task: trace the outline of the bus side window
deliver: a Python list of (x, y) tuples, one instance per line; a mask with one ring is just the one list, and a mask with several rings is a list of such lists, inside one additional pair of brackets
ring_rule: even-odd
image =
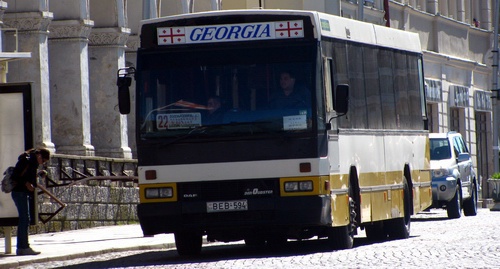
[(333, 112), (334, 108), (333, 95), (333, 81), (332, 79), (333, 59), (329, 57), (325, 58), (324, 59), (324, 73), (323, 71), (324, 80), (323, 78), (324, 84), (325, 96), (326, 108), (326, 112)]
[(324, 84), (325, 92), (326, 112), (332, 112), (334, 111), (338, 114), (345, 115), (348, 109), (349, 91), (349, 86), (347, 85), (341, 84), (334, 88), (333, 76), (334, 68), (333, 64), (333, 59), (329, 57), (324, 58)]
[(337, 113), (341, 115), (345, 115), (348, 111), (349, 101), (349, 85), (344, 84), (340, 84), (336, 86), (335, 95), (335, 109)]

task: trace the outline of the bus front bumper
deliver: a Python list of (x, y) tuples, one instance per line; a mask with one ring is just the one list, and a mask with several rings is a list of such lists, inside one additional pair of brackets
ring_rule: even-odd
[(138, 215), (142, 230), (145, 236), (163, 233), (170, 233), (181, 230), (204, 231), (221, 229), (242, 230), (268, 229), (277, 228), (296, 228), (325, 226), (331, 226), (332, 221), (331, 212), (331, 200), (329, 196), (302, 196), (298, 197), (291, 197), (248, 199), (248, 210), (227, 212), (207, 213), (207, 202), (186, 202), (144, 203), (138, 205)]

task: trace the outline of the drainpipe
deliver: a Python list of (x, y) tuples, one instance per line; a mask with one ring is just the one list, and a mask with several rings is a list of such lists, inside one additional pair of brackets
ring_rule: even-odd
[(7, 61), (3, 61), (1, 62), (0, 63), (0, 84), (7, 83), (8, 64), (8, 62)]
[(212, 10), (220, 10), (220, 0), (211, 0), (211, 4)]
[(500, 172), (499, 163), (499, 139), (500, 117), (500, 90), (498, 86), (498, 69), (499, 59), (498, 36), (499, 14), (499, 0), (495, 0), (494, 13), (494, 38), (494, 43), (492, 52), (494, 53), (492, 70), (493, 69), (492, 79), (493, 79), (492, 85), (493, 111), (493, 152), (494, 172)]
[(141, 19), (150, 19), (157, 18), (158, 16), (156, 0), (143, 0), (143, 18)]
[(383, 4), (384, 10), (384, 18), (386, 22), (385, 26), (388, 27), (390, 27), (390, 21), (389, 4), (389, 0), (384, 0)]
[(364, 0), (358, 0), (358, 20), (360, 21), (364, 21)]

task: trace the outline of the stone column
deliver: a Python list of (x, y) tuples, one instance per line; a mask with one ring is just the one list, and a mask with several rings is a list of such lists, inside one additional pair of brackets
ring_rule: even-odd
[(433, 14), (437, 14), (439, 11), (439, 5), (438, 0), (427, 0), (427, 12)]
[(465, 4), (464, 0), (458, 0), (456, 4), (457, 10), (457, 18), (455, 18), (459, 21), (464, 22), (466, 21), (466, 11)]
[[(9, 64), (9, 71), (7, 77), (8, 82), (32, 82), (32, 92), (33, 114), (34, 121), (33, 128), (34, 145), (47, 147), (50, 151), (55, 152), (55, 146), (52, 141), (51, 134), (51, 123), (49, 75), (48, 56), (48, 27), (54, 15), (50, 12), (43, 11), (23, 12), (15, 12), (15, 10), (9, 8), (5, 14), (3, 20), (5, 28), (16, 28), (18, 31), (18, 37), (19, 51), (27, 52), (31, 52), (31, 58), (21, 61), (15, 61)], [(14, 49), (6, 46), (5, 51), (13, 51)], [(10, 9), (13, 13), (9, 13)]]
[(143, 16), (141, 17), (146, 18), (156, 18), (158, 13), (157, 8), (157, 4), (156, 0), (143, 0), (142, 10)]
[[(142, 5), (141, 5), (140, 1), (128, 1), (125, 12), (127, 15), (127, 25), (130, 29), (130, 34), (127, 39), (125, 53), (125, 67), (137, 67), (137, 53), (140, 43), (139, 34), (138, 36), (140, 20), (143, 19), (147, 19), (156, 18), (158, 13), (158, 6), (156, 0), (143, 0)], [(136, 128), (135, 106), (136, 102), (135, 94), (136, 86), (134, 79), (130, 87), (131, 107), (131, 111), (127, 118), (127, 125), (128, 143), (132, 151), (133, 158), (137, 158)], [(143, 11), (142, 14), (138, 14), (137, 10), (141, 10), (141, 7)]]
[(88, 49), (88, 37), (93, 24), (91, 20), (76, 20), (54, 20), (50, 26), (49, 45), (51, 93), (52, 106), (53, 138), (59, 153), (84, 156), (94, 156), (94, 148), (91, 144), (90, 123), (89, 88)]
[(188, 14), (193, 12), (193, 3), (194, 5), (193, 1), (195, 0), (181, 0), (182, 8), (182, 13)]
[[(92, 142), (96, 149), (96, 154), (100, 156), (122, 158), (132, 158), (131, 150), (128, 143), (127, 126), (127, 116), (119, 114), (118, 107), (118, 89), (116, 83), (118, 69), (125, 67), (125, 44), (130, 33), (126, 23), (127, 17), (125, 12), (128, 2), (134, 2), (136, 5), (143, 1), (136, 1), (114, 0), (110, 1), (94, 0), (89, 0), (90, 6), (90, 17), (94, 21), (95, 25), (89, 37), (89, 45), (90, 89), (91, 124)], [(134, 12), (141, 14), (139, 9)]]
[(480, 28), (488, 30), (493, 31), (494, 27), (496, 27), (494, 24), (494, 19), (495, 13), (494, 11), (495, 7), (495, 3), (492, 1), (481, 1), (480, 3), (479, 1), (480, 11), (480, 16), (479, 16), (481, 19), (480, 24)]
[(124, 158), (132, 158), (131, 150), (128, 144), (127, 125), (127, 116), (119, 114), (118, 107), (118, 92), (116, 84), (116, 75), (119, 68), (125, 67), (125, 44), (131, 29), (122, 27), (112, 27), (110, 28), (94, 28), (91, 33), (89, 38), (90, 80), (91, 91), (90, 96), (91, 103), (92, 139), (93, 143), (96, 148), (96, 153), (100, 156)]
[[(6, 83), (7, 81), (7, 77), (6, 75), (8, 71), (8, 61), (4, 61), (0, 63), (0, 83)], [(3, 24), (3, 17), (4, 13), (7, 8), (7, 3), (0, 1), (0, 29), (2, 28)], [(4, 36), (5, 35), (0, 35), (0, 52), (6, 52), (3, 50)]]

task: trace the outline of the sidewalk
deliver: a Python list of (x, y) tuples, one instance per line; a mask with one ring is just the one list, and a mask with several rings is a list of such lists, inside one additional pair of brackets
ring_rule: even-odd
[(35, 263), (57, 260), (65, 260), (84, 257), (108, 252), (147, 249), (166, 249), (175, 247), (174, 234), (162, 234), (151, 237), (144, 237), (140, 225), (108, 226), (77, 230), (53, 233), (39, 234), (29, 236), (30, 246), (35, 250), (42, 253), (34, 256), (16, 256), (16, 249), (17, 237), (12, 237), (12, 254), (5, 254), (5, 238), (0, 238), (0, 269), (7, 268), (14, 268)]

